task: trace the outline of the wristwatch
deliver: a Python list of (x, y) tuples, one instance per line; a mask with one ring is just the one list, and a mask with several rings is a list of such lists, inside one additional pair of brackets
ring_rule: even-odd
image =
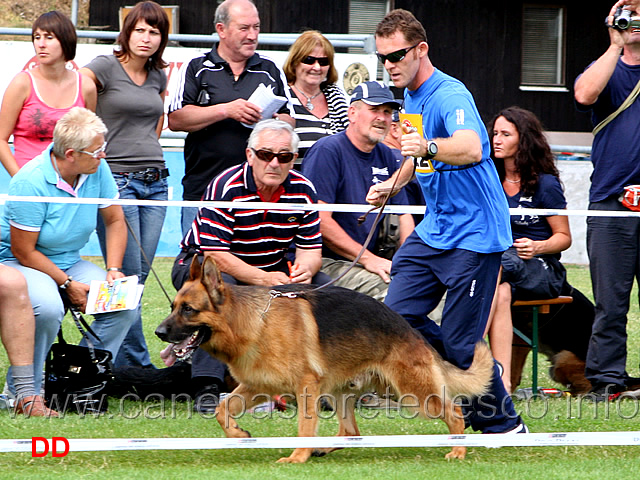
[(435, 157), (438, 152), (438, 147), (436, 142), (432, 140), (428, 140), (427, 142), (426, 149), (426, 153), (423, 158), (431, 159)]

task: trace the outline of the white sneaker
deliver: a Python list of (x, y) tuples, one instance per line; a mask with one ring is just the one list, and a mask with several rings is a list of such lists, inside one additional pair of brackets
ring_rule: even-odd
[(520, 421), (515, 427), (514, 427), (510, 430), (501, 433), (506, 434), (513, 434), (530, 433), (528, 428), (525, 423), (521, 420)]

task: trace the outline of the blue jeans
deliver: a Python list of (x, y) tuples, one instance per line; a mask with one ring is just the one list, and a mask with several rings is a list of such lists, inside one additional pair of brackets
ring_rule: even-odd
[[(23, 274), (27, 282), (29, 294), (36, 322), (34, 353), (34, 383), (35, 391), (39, 393), (41, 386), (42, 372), (46, 356), (55, 340), (65, 313), (64, 307), (56, 282), (48, 275), (38, 270), (23, 266), (18, 261), (8, 261), (4, 264), (15, 268)], [(95, 342), (96, 347), (108, 350), (116, 357), (126, 333), (135, 320), (136, 310), (119, 311), (94, 315), (95, 320), (91, 326), (93, 331), (100, 337), (101, 342)], [(105, 280), (106, 272), (89, 261), (81, 260), (64, 272), (73, 277), (74, 281), (90, 284), (92, 280)], [(10, 367), (7, 377), (10, 390), (14, 391)]]
[(198, 207), (181, 207), (181, 226), (183, 238), (185, 237), (187, 232), (191, 229), (192, 224), (198, 212)]
[[(167, 208), (163, 206), (144, 206), (124, 205), (123, 209), (125, 217), (143, 249), (148, 260), (152, 264), (160, 237)], [(118, 355), (114, 360), (114, 367), (133, 366), (153, 367), (143, 332), (141, 309), (141, 303), (136, 312), (136, 320), (129, 330)], [(168, 200), (168, 184), (166, 179), (149, 182), (131, 178), (121, 174), (114, 174), (114, 178), (118, 186), (120, 198), (125, 199)], [(129, 230), (126, 249), (123, 261), (122, 270), (125, 275), (138, 275), (140, 283), (144, 284), (150, 271), (150, 267), (141, 251), (140, 247)], [(98, 220), (97, 233), (103, 255), (106, 259), (105, 230), (100, 214)]]

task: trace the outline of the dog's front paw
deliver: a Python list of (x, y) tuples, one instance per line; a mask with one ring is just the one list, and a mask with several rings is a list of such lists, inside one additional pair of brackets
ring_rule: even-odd
[(279, 459), (276, 463), (303, 463), (307, 461), (311, 455), (312, 452), (311, 449), (297, 449), (288, 457), (284, 457)]
[(249, 431), (243, 429), (238, 426), (233, 427), (225, 431), (226, 436), (229, 438), (250, 438), (252, 437)]
[(251, 438), (252, 436), (249, 431), (243, 429), (238, 427), (236, 430), (237, 434), (236, 438)]
[(447, 455), (446, 453), (445, 457), (447, 460), (454, 459), (464, 459), (466, 455), (466, 447), (453, 447), (451, 451)]
[(277, 459), (277, 463), (287, 463), (291, 464), (296, 463), (305, 463), (306, 461), (307, 460), (302, 460), (290, 457), (283, 457), (278, 460)]

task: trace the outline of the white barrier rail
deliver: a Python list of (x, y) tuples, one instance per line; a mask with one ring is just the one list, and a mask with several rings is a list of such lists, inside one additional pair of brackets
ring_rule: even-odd
[[(491, 448), (537, 446), (587, 446), (610, 445), (640, 445), (640, 431), (624, 432), (569, 432), (537, 433), (522, 435), (401, 435), (354, 437), (277, 437), (240, 439), (218, 438), (157, 438), (137, 439), (133, 438), (69, 439), (69, 452), (133, 450), (169, 450), (251, 448), (362, 448), (399, 447), (410, 448), (462, 446)], [(20, 197), (0, 195), (0, 205), (7, 201), (97, 204), (184, 206), (205, 206), (213, 208), (260, 209), (289, 209), (363, 213), (370, 210), (370, 205), (318, 204), (290, 204), (258, 202), (149, 201), (121, 199), (41, 197)], [(526, 209), (526, 215), (606, 216), (625, 217), (640, 217), (640, 212), (621, 211), (566, 210), (550, 209)], [(32, 452), (33, 439), (2, 439), (0, 443), (0, 453), (15, 452)], [(386, 213), (423, 213), (425, 206), (400, 206), (390, 205), (385, 208)], [(510, 209), (510, 214), (519, 215), (525, 213), (520, 209)], [(43, 446), (36, 443), (36, 452), (44, 450)]]
[[(69, 439), (69, 452), (135, 450), (201, 450), (238, 448), (247, 449), (264, 448), (268, 449), (289, 448), (371, 448), (390, 447), (399, 448), (448, 447), (458, 446), (495, 448), (506, 447), (562, 446), (640, 445), (640, 430), (629, 432), (566, 432), (495, 435), (472, 434), (468, 435), (400, 435), (344, 437), (269, 437), (236, 439), (226, 438), (140, 438)], [(32, 439), (9, 439), (0, 441), (0, 452), (32, 452)], [(36, 451), (43, 451), (44, 444), (40, 445), (36, 441)]]
[[(9, 201), (22, 202), (88, 204), (107, 204), (149, 206), (199, 207), (227, 209), (231, 208), (235, 209), (296, 210), (343, 212), (364, 213), (372, 209), (371, 205), (349, 204), (309, 204), (254, 202), (198, 201), (170, 201), (127, 199), (81, 198), (59, 197), (29, 196), (11, 196), (4, 194), (0, 194), (0, 206)], [(613, 217), (640, 217), (640, 212), (628, 211), (571, 210), (555, 209), (531, 209), (509, 208), (510, 214), (515, 215), (547, 215)], [(397, 205), (386, 205), (384, 212), (388, 213), (403, 214), (401, 213), (424, 214), (425, 206)]]

